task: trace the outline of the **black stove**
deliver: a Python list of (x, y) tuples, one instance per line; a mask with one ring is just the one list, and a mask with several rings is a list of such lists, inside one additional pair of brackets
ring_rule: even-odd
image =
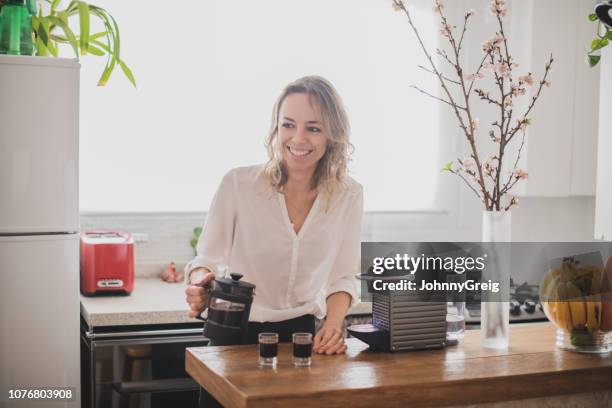
[[(539, 299), (539, 289), (538, 285), (533, 285), (526, 282), (518, 285), (511, 279), (510, 284), (510, 306), (509, 310), (511, 323), (546, 321), (546, 317)], [(465, 314), (465, 319), (466, 323), (480, 323), (480, 315), (481, 311), (480, 302), (480, 296), (477, 292), (467, 295)]]

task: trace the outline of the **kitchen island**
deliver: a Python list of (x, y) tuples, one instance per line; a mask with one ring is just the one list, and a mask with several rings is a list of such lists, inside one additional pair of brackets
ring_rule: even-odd
[(370, 352), (365, 344), (355, 339), (347, 339), (348, 349), (346, 355), (328, 356), (313, 355), (312, 367), (294, 368), (291, 359), (291, 344), (280, 344), (278, 364), (275, 369), (259, 368), (257, 364), (257, 345), (187, 348), (185, 360), (187, 372), (226, 407), (377, 407), (399, 407), (454, 406), (469, 404), (485, 404), (492, 407), (571, 406), (606, 407), (612, 406), (612, 355), (580, 354), (555, 348), (555, 327), (549, 323), (532, 323), (519, 327), (511, 326), (510, 347), (506, 350), (481, 349), (479, 342), (479, 331), (468, 331), (464, 340), (457, 346), (437, 350), (395, 353)]

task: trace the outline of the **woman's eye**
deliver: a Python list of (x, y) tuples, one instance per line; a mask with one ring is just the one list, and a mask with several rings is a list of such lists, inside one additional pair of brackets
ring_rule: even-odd
[(311, 132), (317, 133), (322, 131), (321, 130), (321, 129), (317, 127), (310, 127), (307, 129)]
[(292, 128), (294, 127), (293, 124), (289, 123), (284, 123), (283, 122), (282, 127), (287, 128)]

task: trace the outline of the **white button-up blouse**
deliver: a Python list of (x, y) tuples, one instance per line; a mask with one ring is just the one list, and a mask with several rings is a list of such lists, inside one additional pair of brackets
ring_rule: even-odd
[(256, 284), (255, 295), (249, 320), (259, 322), (274, 322), (290, 319), (306, 314), (313, 314), (319, 318), (324, 317), (326, 312), (326, 297), (336, 292), (343, 291), (349, 293), (354, 301), (357, 297), (358, 282), (354, 276), (359, 273), (360, 253), (360, 237), (363, 207), (363, 195), (361, 185), (348, 176), (345, 183), (328, 198), (319, 193), (300, 231), (296, 234), (290, 221), (283, 195), (272, 188), (262, 172), (264, 166), (259, 165), (233, 169), (225, 175), (213, 200), (201, 235), (196, 248), (197, 256), (185, 266), (186, 277), (195, 267), (206, 267), (220, 277), (233, 272), (243, 273), (243, 280)]

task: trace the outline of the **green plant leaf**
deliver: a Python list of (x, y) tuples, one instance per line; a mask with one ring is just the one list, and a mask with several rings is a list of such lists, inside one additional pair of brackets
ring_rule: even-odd
[(89, 53), (94, 55), (97, 56), (105, 56), (106, 54), (103, 50), (97, 47), (90, 43), (88, 45), (88, 49)]
[[(38, 27), (37, 34), (40, 38), (43, 44), (46, 46), (49, 44), (50, 33), (49, 32), (49, 23), (47, 19), (45, 18), (40, 18), (38, 22), (39, 22)], [(34, 16), (32, 19), (33, 23), (34, 21)]]
[(90, 41), (95, 44), (101, 48), (106, 51), (109, 56), (109, 61), (106, 66), (98, 82), (97, 86), (104, 86), (107, 82), (111, 75), (113, 70), (116, 63), (116, 59), (112, 55), (111, 49), (108, 45), (104, 44), (96, 40)]
[(597, 21), (598, 18), (596, 14), (594, 13), (588, 15), (588, 19), (593, 22), (596, 21)]
[(72, 31), (66, 23), (59, 17), (52, 16), (48, 16), (47, 19), (52, 23), (62, 28), (66, 36), (68, 41), (72, 47), (75, 53), (75, 56), (78, 57), (79, 56), (78, 47), (78, 42), (76, 37)]
[(92, 40), (94, 40), (102, 37), (108, 35), (108, 31), (103, 31), (105, 32), (101, 32), (90, 35), (89, 39)]
[(440, 170), (443, 171), (447, 171), (452, 172), (452, 167), (453, 161), (449, 162)]
[(588, 62), (590, 67), (593, 67), (597, 65), (601, 58), (599, 55), (590, 55), (589, 53), (588, 58)]
[(135, 88), (137, 87), (135, 79), (132, 72), (128, 66), (121, 60), (117, 60), (122, 70), (125, 75)]
[(612, 30), (607, 30), (606, 35), (605, 33), (605, 37), (609, 40), (612, 40)]
[(54, 41), (68, 44), (69, 42), (67, 38), (59, 35), (53, 34), (51, 34), (50, 38)]
[(90, 23), (90, 15), (89, 8), (88, 4), (82, 1), (78, 1), (78, 7), (80, 26), (80, 49), (82, 55), (86, 55), (88, 50), (89, 39)]
[(591, 51), (595, 51), (600, 49), (608, 45), (609, 42), (607, 38), (602, 38), (600, 39), (594, 39), (591, 44)]
[(68, 16), (69, 15), (75, 14), (77, 12), (79, 5), (78, 6), (79, 1), (77, 0), (71, 0), (71, 1), (68, 6), (65, 10)]
[(67, 25), (68, 25), (68, 18), (69, 16), (67, 11), (65, 10), (57, 12), (57, 16), (61, 21)]
[(101, 19), (104, 24), (106, 29), (110, 33), (106, 36), (107, 44), (107, 51), (109, 55), (105, 68), (98, 82), (98, 86), (104, 86), (110, 77), (116, 64), (117, 60), (119, 60), (119, 40), (118, 27), (112, 18), (102, 9), (96, 6), (90, 5), (90, 9), (97, 17)]
[(201, 235), (202, 231), (202, 227), (195, 227), (193, 230), (193, 232), (194, 236), (199, 237)]
[(194, 238), (190, 240), (190, 244), (193, 249), (195, 249), (197, 245), (197, 239)]
[(61, 0), (53, 0), (51, 3), (50, 13), (51, 15), (55, 15), (57, 8)]
[(36, 55), (39, 56), (46, 56), (47, 54), (47, 48), (43, 43), (40, 37), (41, 36), (37, 36), (36, 41)]

